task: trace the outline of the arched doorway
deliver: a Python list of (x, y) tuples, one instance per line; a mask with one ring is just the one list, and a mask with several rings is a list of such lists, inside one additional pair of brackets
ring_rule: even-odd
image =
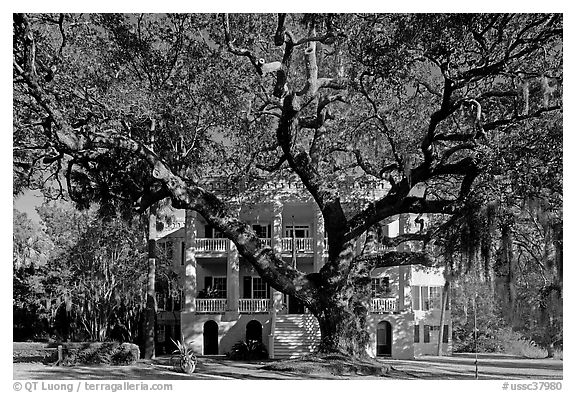
[(377, 329), (376, 356), (391, 356), (392, 352), (392, 327), (390, 323), (386, 321), (382, 321), (377, 324)]
[(203, 349), (204, 347), (203, 354), (206, 355), (218, 355), (218, 325), (214, 320), (210, 320), (204, 323), (203, 330)]
[(247, 342), (251, 341), (255, 341), (262, 342), (262, 325), (259, 321), (255, 320), (251, 320), (246, 326), (246, 340)]

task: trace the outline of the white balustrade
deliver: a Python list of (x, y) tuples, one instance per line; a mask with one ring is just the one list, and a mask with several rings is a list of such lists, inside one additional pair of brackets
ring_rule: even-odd
[(271, 238), (263, 238), (259, 239), (264, 242), (263, 243), (267, 246), (271, 247)]
[(226, 299), (195, 299), (196, 312), (215, 313), (222, 313), (226, 311)]
[(371, 312), (390, 312), (397, 311), (397, 307), (398, 303), (397, 298), (373, 298), (371, 301)]
[(229, 239), (223, 238), (196, 238), (196, 251), (213, 252), (224, 252), (228, 250)]
[(265, 313), (269, 311), (270, 305), (270, 299), (239, 299), (239, 311), (242, 313)]
[(282, 238), (282, 251), (292, 251), (292, 245), (295, 241), (296, 251), (312, 252), (314, 249), (314, 238)]

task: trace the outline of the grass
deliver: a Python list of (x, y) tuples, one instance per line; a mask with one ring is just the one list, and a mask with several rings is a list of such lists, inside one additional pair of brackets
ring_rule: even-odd
[(390, 372), (390, 367), (373, 359), (357, 359), (339, 354), (313, 354), (304, 356), (299, 358), (276, 361), (263, 367), (264, 370), (283, 372), (291, 372), (306, 375), (318, 375), (329, 374), (341, 376), (357, 375), (374, 376), (385, 376)]

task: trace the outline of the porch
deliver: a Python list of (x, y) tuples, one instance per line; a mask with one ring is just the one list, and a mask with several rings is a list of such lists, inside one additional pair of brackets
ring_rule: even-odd
[[(223, 313), (227, 311), (237, 311), (235, 310), (227, 310), (227, 299), (195, 299), (195, 311), (198, 313), (211, 313), (216, 314)], [(270, 310), (271, 303), (270, 299), (238, 299), (238, 311), (241, 313), (247, 313), (251, 314), (256, 313), (268, 313)]]
[[(270, 299), (242, 299), (244, 298), (238, 300), (238, 311), (241, 313), (246, 313), (250, 314), (257, 313), (268, 313), (271, 309), (271, 305), (272, 303)], [(232, 311), (227, 309), (227, 299), (195, 299), (195, 311), (198, 313), (206, 313), (219, 314), (228, 311)], [(389, 297), (387, 298), (375, 298), (371, 299), (370, 312), (375, 313), (381, 313), (398, 312), (398, 299), (393, 297)]]

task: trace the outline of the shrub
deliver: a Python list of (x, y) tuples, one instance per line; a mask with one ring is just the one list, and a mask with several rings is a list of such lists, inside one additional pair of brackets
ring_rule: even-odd
[(139, 358), (139, 349), (137, 345), (128, 343), (108, 342), (103, 343), (84, 343), (78, 348), (67, 348), (67, 355), (64, 360), (64, 365), (97, 364), (128, 365), (136, 362)]
[(255, 340), (249, 340), (248, 342), (244, 341), (240, 341), (235, 344), (227, 355), (231, 360), (260, 360), (268, 358), (268, 353), (263, 343), (259, 341)]
[(46, 343), (28, 342), (13, 342), (13, 363), (26, 363), (39, 362), (47, 364), (56, 362), (58, 359), (56, 348), (49, 348)]
[[(490, 332), (479, 332), (477, 339), (478, 352), (482, 353), (491, 352), (497, 352), (529, 358), (545, 358), (549, 355), (546, 350), (538, 345), (533, 341), (527, 339), (520, 333), (508, 327), (496, 329), (492, 335)], [(465, 335), (463, 333), (455, 338), (453, 352), (475, 352), (476, 346), (472, 332)]]

